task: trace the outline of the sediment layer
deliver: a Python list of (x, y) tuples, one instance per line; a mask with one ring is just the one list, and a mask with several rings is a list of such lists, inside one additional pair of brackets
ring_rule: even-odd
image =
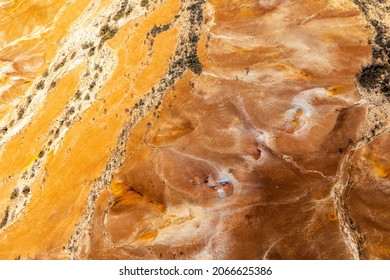
[(390, 209), (387, 203), (390, 170), (389, 153), (389, 65), (387, 4), (379, 1), (348, 0), (224, 1), (217, 0), (93, 1), (82, 0), (62, 1), (47, 0), (38, 2), (0, 1), (1, 28), (0, 47), (0, 259), (390, 259), (388, 218)]

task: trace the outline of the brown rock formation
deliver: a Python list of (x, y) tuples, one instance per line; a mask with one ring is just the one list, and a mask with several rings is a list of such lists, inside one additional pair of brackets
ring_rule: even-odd
[(388, 63), (386, 3), (357, 0), (294, 0), (279, 1), (161, 0), (149, 1), (127, 0), (93, 1), (47, 1), (43, 4), (9, 1), (1, 4), (0, 69), (0, 214), (0, 259), (7, 259), (363, 259), (390, 259), (387, 199), (390, 173), (388, 100), (390, 69)]

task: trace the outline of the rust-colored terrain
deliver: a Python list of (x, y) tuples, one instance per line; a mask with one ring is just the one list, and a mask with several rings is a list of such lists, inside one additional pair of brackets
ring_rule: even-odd
[(80, 0), (0, 1), (0, 259), (390, 259), (390, 136), (389, 132), (390, 88), (390, 44), (388, 11), (390, 4), (385, 1), (341, 0), (114, 0), (101, 1)]

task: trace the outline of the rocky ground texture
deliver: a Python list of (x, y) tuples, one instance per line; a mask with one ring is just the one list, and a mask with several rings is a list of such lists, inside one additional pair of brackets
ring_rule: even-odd
[(390, 259), (390, 207), (387, 201), (390, 194), (390, 34), (389, 1), (357, 0), (111, 0), (107, 1), (69, 0), (22, 1), (9, 0), (0, 3), (0, 259)]

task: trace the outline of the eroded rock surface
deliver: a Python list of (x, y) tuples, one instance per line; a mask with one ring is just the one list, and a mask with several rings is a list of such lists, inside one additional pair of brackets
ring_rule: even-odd
[(86, 0), (25, 2), (0, 0), (1, 29), (0, 44), (0, 233), (0, 259), (335, 259), (390, 259), (389, 210), (389, 95), (390, 83), (388, 16), (389, 4), (384, 1), (344, 0), (266, 0), (222, 1), (218, 0), (90, 1)]

